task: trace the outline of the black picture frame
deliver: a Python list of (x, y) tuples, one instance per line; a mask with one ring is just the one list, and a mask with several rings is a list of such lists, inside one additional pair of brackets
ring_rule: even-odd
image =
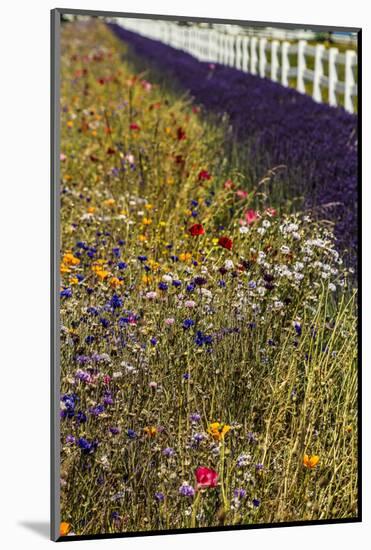
[(60, 252), (59, 248), (60, 238), (60, 215), (59, 190), (60, 162), (59, 158), (60, 148), (60, 39), (61, 21), (64, 15), (150, 19), (173, 21), (206, 22), (210, 23), (248, 25), (258, 27), (270, 27), (290, 29), (302, 29), (304, 24), (283, 23), (234, 19), (224, 19), (171, 15), (166, 15), (60, 8), (51, 9), (51, 102), (50, 106), (51, 152), (51, 204), (50, 211), (51, 229), (50, 242), (51, 264), (51, 309), (50, 313), (51, 327), (50, 340), (51, 344), (50, 397), (51, 452), (50, 457), (51, 482), (50, 517), (50, 537), (54, 542), (99, 539), (124, 538), (209, 532), (230, 531), (318, 525), (329, 525), (362, 522), (362, 345), (362, 192), (361, 188), (362, 172), (362, 28), (306, 24), (305, 28), (317, 31), (357, 32), (357, 41), (358, 73), (357, 77), (358, 99), (358, 252), (358, 369), (358, 515), (353, 518), (317, 520), (307, 521), (290, 521), (277, 523), (179, 529), (114, 533), (98, 533), (94, 535), (59, 536), (60, 514), (59, 508), (60, 452), (60, 438), (59, 417), (60, 395), (59, 380), (60, 376), (59, 311), (60, 304), (59, 295), (60, 282), (59, 271)]

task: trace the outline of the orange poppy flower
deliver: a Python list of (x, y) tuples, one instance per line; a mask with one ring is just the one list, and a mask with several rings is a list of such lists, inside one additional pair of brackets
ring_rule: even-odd
[(304, 466), (309, 469), (314, 469), (317, 465), (318, 464), (320, 459), (318, 455), (312, 455), (304, 454), (303, 463)]
[(71, 525), (67, 522), (61, 522), (60, 525), (60, 535), (62, 536), (67, 536), (71, 529)]

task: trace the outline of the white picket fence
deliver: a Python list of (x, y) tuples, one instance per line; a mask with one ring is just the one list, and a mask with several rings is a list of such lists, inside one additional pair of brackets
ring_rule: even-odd
[[(327, 49), (321, 44), (314, 46), (308, 44), (306, 40), (298, 40), (295, 44), (287, 41), (272, 40), (243, 33), (243, 28), (235, 25), (210, 25), (194, 24), (188, 26), (169, 21), (147, 19), (117, 18), (114, 21), (124, 28), (149, 38), (154, 39), (191, 54), (199, 60), (226, 65), (279, 82), (285, 86), (289, 86), (289, 79), (296, 79), (296, 87), (299, 92), (306, 93), (305, 82), (313, 82), (312, 96), (315, 101), (323, 102), (323, 88), (328, 89), (328, 103), (334, 107), (340, 104), (337, 94), (342, 94), (344, 108), (351, 113), (355, 112), (353, 98), (357, 96), (357, 87), (353, 69), (357, 66), (357, 53), (353, 50), (348, 50), (344, 53), (339, 53), (338, 49), (334, 47)], [(338, 78), (337, 65), (345, 65), (344, 80)], [(307, 68), (307, 60), (314, 57), (314, 69)], [(291, 56), (295, 56), (296, 64), (290, 65)], [(324, 62), (327, 62), (328, 71), (324, 71)]]

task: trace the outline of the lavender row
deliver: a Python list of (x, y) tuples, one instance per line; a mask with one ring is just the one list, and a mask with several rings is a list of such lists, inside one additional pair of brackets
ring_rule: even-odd
[(307, 208), (315, 208), (319, 216), (335, 222), (335, 232), (341, 248), (348, 251), (352, 263), (356, 263), (357, 239), (357, 205), (358, 201), (357, 176), (357, 116), (347, 113), (344, 109), (316, 103), (308, 96), (274, 82), (229, 67), (200, 62), (190, 55), (161, 43), (128, 31), (117, 25), (110, 23), (110, 28), (118, 37), (131, 45), (136, 53), (171, 76), (194, 97), (195, 101), (212, 112), (227, 113), (237, 138), (254, 144), (250, 151), (259, 159), (261, 172), (278, 164), (286, 164), (297, 179), (291, 193), (303, 192)]

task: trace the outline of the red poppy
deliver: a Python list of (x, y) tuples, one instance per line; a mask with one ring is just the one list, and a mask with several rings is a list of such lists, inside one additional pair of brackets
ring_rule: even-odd
[(179, 127), (177, 130), (177, 139), (180, 141), (186, 139), (186, 134), (182, 127)]
[(195, 475), (197, 482), (196, 488), (199, 489), (211, 487), (216, 487), (218, 478), (218, 473), (215, 471), (206, 467), (200, 466), (195, 470)]
[(251, 224), (258, 220), (259, 216), (260, 217), (258, 213), (254, 210), (252, 209), (250, 209), (245, 212), (245, 218), (248, 224)]
[(198, 179), (199, 181), (210, 180), (211, 178), (211, 174), (206, 170), (201, 170), (198, 175)]
[(109, 147), (106, 152), (107, 152), (108, 155), (111, 155), (115, 154), (115, 150), (111, 147)]
[(136, 123), (131, 123), (130, 126), (130, 130), (140, 130), (140, 126)]
[(229, 250), (232, 250), (233, 244), (233, 240), (226, 236), (223, 236), (219, 238), (218, 242), (219, 246)]
[(196, 223), (189, 228), (189, 233), (193, 236), (197, 236), (202, 235), (206, 232), (205, 231), (203, 227), (202, 224), (200, 224)]

